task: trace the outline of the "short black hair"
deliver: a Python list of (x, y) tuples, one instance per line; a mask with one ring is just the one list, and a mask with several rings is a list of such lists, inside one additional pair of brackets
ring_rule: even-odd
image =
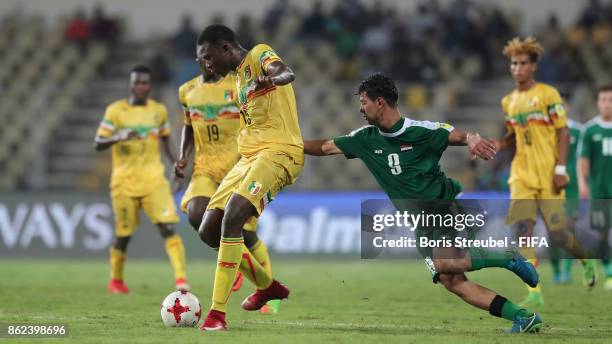
[(398, 91), (394, 82), (391, 78), (386, 76), (382, 74), (377, 73), (372, 75), (366, 79), (361, 82), (358, 89), (358, 94), (365, 92), (368, 97), (373, 100), (379, 97), (383, 98), (390, 106), (395, 107), (397, 106), (398, 96)]
[(220, 24), (214, 24), (206, 27), (200, 34), (197, 41), (197, 45), (201, 45), (207, 42), (213, 45), (218, 45), (223, 42), (228, 42), (233, 44), (237, 44), (235, 33), (228, 27), (224, 25)]
[(152, 75), (152, 72), (150, 68), (146, 66), (142, 65), (137, 65), (131, 69), (130, 73), (145, 73), (151, 75)]

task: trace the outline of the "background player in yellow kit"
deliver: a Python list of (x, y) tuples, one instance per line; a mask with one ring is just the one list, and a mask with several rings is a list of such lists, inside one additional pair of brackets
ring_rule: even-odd
[[(576, 258), (583, 258), (587, 255), (572, 233), (566, 230), (564, 206), (564, 189), (569, 181), (566, 168), (567, 153), (569, 145), (569, 137), (566, 114), (559, 92), (552, 86), (534, 81), (534, 76), (543, 47), (534, 39), (529, 37), (524, 40), (516, 38), (508, 42), (502, 53), (510, 60), (510, 71), (516, 84), (516, 89), (504, 97), (501, 103), (505, 115), (508, 132), (499, 144), (502, 149), (512, 145), (516, 145), (516, 153), (512, 163), (509, 182), (511, 203), (507, 218), (508, 223), (517, 224), (517, 236), (532, 236), (537, 210), (541, 213), (551, 240), (555, 244), (566, 249)], [(523, 304), (535, 306), (544, 304), (539, 284), (534, 288), (529, 287), (529, 294)], [(595, 273), (594, 262), (583, 259), (585, 284), (591, 288), (595, 283)], [(537, 265), (535, 248), (521, 247), (521, 253)]]
[(110, 184), (112, 205), (115, 218), (115, 236), (110, 252), (111, 280), (108, 285), (109, 292), (126, 294), (129, 290), (123, 281), (123, 271), (128, 243), (139, 222), (139, 209), (143, 209), (149, 218), (158, 228), (165, 242), (165, 247), (174, 271), (176, 288), (180, 290), (188, 290), (185, 269), (185, 252), (181, 238), (174, 232), (173, 225), (178, 222), (174, 201), (169, 184), (164, 175), (164, 167), (161, 161), (160, 150), (160, 141), (169, 160), (175, 162), (169, 142), (170, 129), (166, 107), (160, 103), (148, 98), (151, 90), (151, 72), (147, 67), (137, 66), (130, 72), (130, 95), (128, 99), (119, 100), (109, 105), (99, 126), (95, 139), (95, 148), (99, 151), (112, 147), (112, 175)]
[[(238, 44), (232, 30), (222, 25), (211, 25), (204, 30), (198, 39), (198, 44), (202, 46), (202, 57), (215, 73), (226, 75), (231, 72), (236, 73), (239, 108), (242, 120), (238, 141), (238, 149), (242, 158), (227, 175), (210, 201), (200, 229), (201, 238), (206, 242), (208, 236), (222, 233), (216, 271), (212, 306), (202, 326), (202, 330), (226, 330), (225, 314), (231, 286), (244, 250), (242, 227), (251, 217), (258, 216), (283, 187), (292, 183), (298, 178), (303, 166), (303, 143), (298, 123), (295, 97), (291, 83), (294, 79), (293, 71), (284, 64), (274, 50), (265, 44), (260, 44), (247, 51)], [(269, 300), (287, 298), (289, 289), (271, 278), (261, 280), (258, 275), (257, 291), (242, 302), (242, 307), (247, 310), (258, 310)]]
[[(188, 214), (189, 222), (196, 231), (199, 229), (205, 210), (212, 196), (225, 176), (238, 161), (240, 157), (237, 145), (237, 138), (240, 127), (240, 116), (236, 101), (236, 80), (233, 75), (221, 76), (212, 72), (201, 57), (201, 45), (197, 45), (196, 59), (201, 69), (201, 74), (179, 87), (179, 99), (184, 111), (184, 125), (181, 138), (180, 156), (174, 166), (175, 174), (182, 179), (191, 151), (195, 145), (194, 165), (190, 183), (181, 202), (181, 210)], [(244, 233), (245, 244), (254, 257), (268, 272), (272, 274), (267, 247), (258, 238), (255, 231), (256, 221), (252, 221), (244, 226), (248, 229)], [(253, 280), (254, 275), (247, 261), (239, 267)], [(232, 290), (237, 291), (242, 283), (242, 274), (238, 272)], [(277, 313), (280, 301), (270, 303), (266, 310)], [(220, 234), (208, 244), (218, 249)]]

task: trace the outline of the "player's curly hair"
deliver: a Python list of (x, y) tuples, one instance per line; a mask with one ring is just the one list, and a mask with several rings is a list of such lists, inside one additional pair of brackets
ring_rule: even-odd
[(200, 34), (197, 40), (197, 44), (201, 45), (207, 42), (213, 45), (217, 45), (226, 42), (234, 44), (236, 43), (236, 37), (234, 32), (228, 27), (224, 25), (220, 24), (214, 24), (206, 27)]
[(383, 98), (387, 103), (389, 105), (393, 107), (397, 107), (398, 95), (398, 91), (394, 82), (391, 78), (386, 76), (382, 74), (377, 73), (372, 75), (366, 79), (361, 82), (358, 89), (358, 94), (365, 92), (368, 97), (373, 100), (379, 97)]
[(516, 55), (527, 54), (529, 57), (531, 62), (534, 63), (538, 62), (543, 52), (543, 48), (539, 42), (534, 38), (529, 36), (522, 40), (521, 41), (520, 37), (516, 37), (508, 42), (502, 51), (505, 56), (510, 59), (511, 57)]

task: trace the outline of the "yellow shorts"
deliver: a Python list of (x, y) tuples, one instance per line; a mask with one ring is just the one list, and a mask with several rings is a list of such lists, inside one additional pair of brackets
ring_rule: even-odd
[(234, 193), (238, 194), (249, 200), (260, 215), (268, 203), (272, 201), (277, 194), (281, 191), (284, 186), (289, 185), (295, 182), (301, 172), (303, 165), (296, 163), (294, 159), (286, 153), (275, 151), (263, 151), (249, 158), (243, 156), (226, 176), (209, 203), (208, 209), (225, 209), (227, 203), (230, 197)]
[(199, 174), (197, 175), (193, 175), (186, 191), (181, 201), (181, 209), (183, 213), (187, 213), (187, 205), (189, 201), (196, 197), (204, 197), (211, 198), (212, 196), (218, 188), (219, 184), (209, 176), (204, 174)]
[(164, 179), (151, 193), (143, 196), (134, 197), (123, 194), (118, 190), (111, 193), (111, 198), (112, 206), (115, 217), (115, 236), (120, 237), (131, 236), (134, 232), (139, 223), (139, 211), (142, 207), (153, 224), (166, 223), (176, 223), (180, 220), (177, 215), (174, 201), (168, 181)]
[[(187, 189), (181, 201), (181, 209), (183, 213), (187, 213), (187, 205), (189, 201), (196, 197), (206, 197), (210, 199), (214, 194), (220, 185), (207, 175), (200, 174), (193, 176)], [(258, 218), (253, 217), (244, 225), (244, 229), (250, 231), (255, 231), (256, 229)]]
[(565, 209), (565, 190), (556, 195), (553, 189), (535, 189), (527, 187), (519, 180), (510, 183), (510, 207), (506, 219), (506, 223), (511, 224), (526, 220), (536, 221), (537, 211), (539, 209), (543, 218), (547, 225), (548, 229), (552, 231), (564, 229), (566, 220)]

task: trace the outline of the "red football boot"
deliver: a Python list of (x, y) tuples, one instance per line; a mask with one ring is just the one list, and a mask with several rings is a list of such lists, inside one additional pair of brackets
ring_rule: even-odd
[(227, 331), (227, 324), (225, 320), (225, 314), (226, 313), (214, 310), (210, 310), (207, 315), (205, 320), (200, 327), (200, 331)]
[(253, 311), (258, 310), (264, 306), (267, 302), (271, 300), (282, 299), (288, 298), (290, 291), (286, 286), (282, 284), (275, 280), (274, 279), (272, 283), (267, 289), (261, 290), (256, 290), (256, 292), (247, 297), (241, 304), (242, 308), (249, 311)]
[(240, 272), (237, 272), (236, 277), (233, 283), (231, 290), (233, 292), (239, 291), (241, 289), (243, 282), (244, 277), (243, 276)]
[(190, 286), (185, 278), (177, 278), (175, 281), (175, 289), (179, 291), (190, 291)]
[(110, 279), (112, 280), (108, 283), (107, 288), (110, 293), (117, 294), (124, 294), (129, 293), (129, 289), (122, 280), (116, 279)]

